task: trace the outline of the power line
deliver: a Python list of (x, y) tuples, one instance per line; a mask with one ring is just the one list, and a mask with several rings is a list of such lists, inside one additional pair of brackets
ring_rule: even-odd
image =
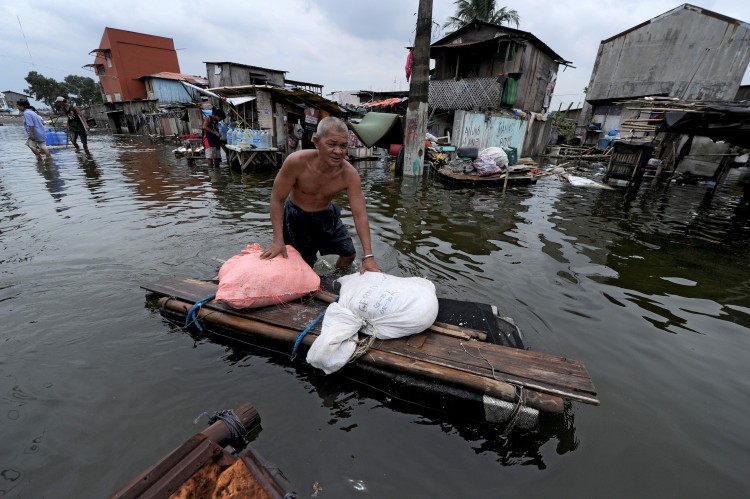
[(32, 67), (36, 67), (33, 61), (33, 57), (32, 57), (28, 43), (21, 23), (20, 18), (21, 17), (17, 16), (18, 23), (21, 30), (22, 36), (27, 48), (31, 61)]

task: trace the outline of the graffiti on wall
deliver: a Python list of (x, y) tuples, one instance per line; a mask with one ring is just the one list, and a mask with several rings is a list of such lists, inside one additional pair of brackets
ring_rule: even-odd
[(471, 147), (482, 148), (482, 140), (485, 129), (485, 118), (484, 114), (466, 114), (463, 121), (463, 125), (459, 128), (462, 134), (460, 141), (460, 145), (463, 147)]
[(483, 113), (456, 112), (454, 130), (459, 130), (461, 134), (456, 140), (460, 147), (475, 147), (481, 150), (488, 147), (515, 147), (520, 156), (527, 128), (527, 122), (521, 119), (502, 116), (487, 116)]

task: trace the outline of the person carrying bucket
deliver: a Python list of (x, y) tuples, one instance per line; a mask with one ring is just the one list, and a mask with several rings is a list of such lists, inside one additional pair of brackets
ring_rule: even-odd
[(55, 107), (63, 112), (66, 116), (68, 120), (67, 125), (68, 131), (71, 135), (71, 141), (76, 150), (80, 149), (77, 143), (79, 135), (84, 149), (88, 153), (87, 140), (87, 134), (89, 127), (86, 119), (75, 104), (68, 103), (66, 97), (58, 96), (55, 101)]

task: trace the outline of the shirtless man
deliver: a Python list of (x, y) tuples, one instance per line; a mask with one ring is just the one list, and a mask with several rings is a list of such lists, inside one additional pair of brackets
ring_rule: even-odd
[(262, 260), (280, 255), (287, 257), (285, 244), (290, 244), (298, 251), (309, 265), (313, 266), (317, 259), (317, 254), (339, 254), (336, 268), (346, 268), (354, 261), (356, 253), (352, 240), (340, 218), (340, 208), (330, 202), (336, 193), (346, 190), (356, 229), (365, 254), (362, 258), (361, 273), (380, 270), (372, 251), (370, 230), (359, 173), (346, 159), (348, 144), (348, 130), (344, 122), (334, 117), (326, 117), (319, 122), (313, 141), (316, 149), (308, 149), (295, 152), (287, 157), (275, 179), (271, 195), (270, 216), (273, 228), (273, 241), (261, 255)]

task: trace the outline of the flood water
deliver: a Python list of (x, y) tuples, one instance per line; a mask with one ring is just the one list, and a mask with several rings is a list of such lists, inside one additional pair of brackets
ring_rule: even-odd
[[(691, 498), (750, 497), (750, 222), (734, 215), (740, 192), (728, 183), (709, 199), (706, 186), (645, 186), (633, 202), (623, 201), (623, 191), (576, 188), (553, 177), (502, 194), (497, 188), (448, 189), (435, 179), (395, 179), (380, 162), (359, 163), (373, 234), (373, 249), (382, 270), (398, 276), (424, 276), (435, 283), (439, 296), (494, 304), (518, 323), (529, 349), (583, 360), (598, 390), (601, 406), (572, 403), (564, 417), (530, 432), (515, 431), (505, 438), (500, 429), (424, 409), (336, 375), (325, 377), (277, 355), (216, 343), (188, 334), (147, 305), (141, 285), (171, 275), (213, 279), (221, 263), (250, 243), (270, 243), (268, 204), (274, 172), (239, 173), (176, 159), (171, 146), (136, 137), (92, 135), (89, 155), (69, 149), (55, 150), (51, 164), (38, 163), (25, 145), (22, 127), (0, 126), (0, 418), (0, 496), (31, 498), (106, 497), (207, 425), (198, 415), (252, 403), (262, 416), (262, 428), (252, 436), (250, 446), (281, 469), (303, 498), (312, 496), (314, 482), (322, 488), (316, 497), (448, 498), (527, 497)], [(344, 219), (355, 233), (344, 197)]]

